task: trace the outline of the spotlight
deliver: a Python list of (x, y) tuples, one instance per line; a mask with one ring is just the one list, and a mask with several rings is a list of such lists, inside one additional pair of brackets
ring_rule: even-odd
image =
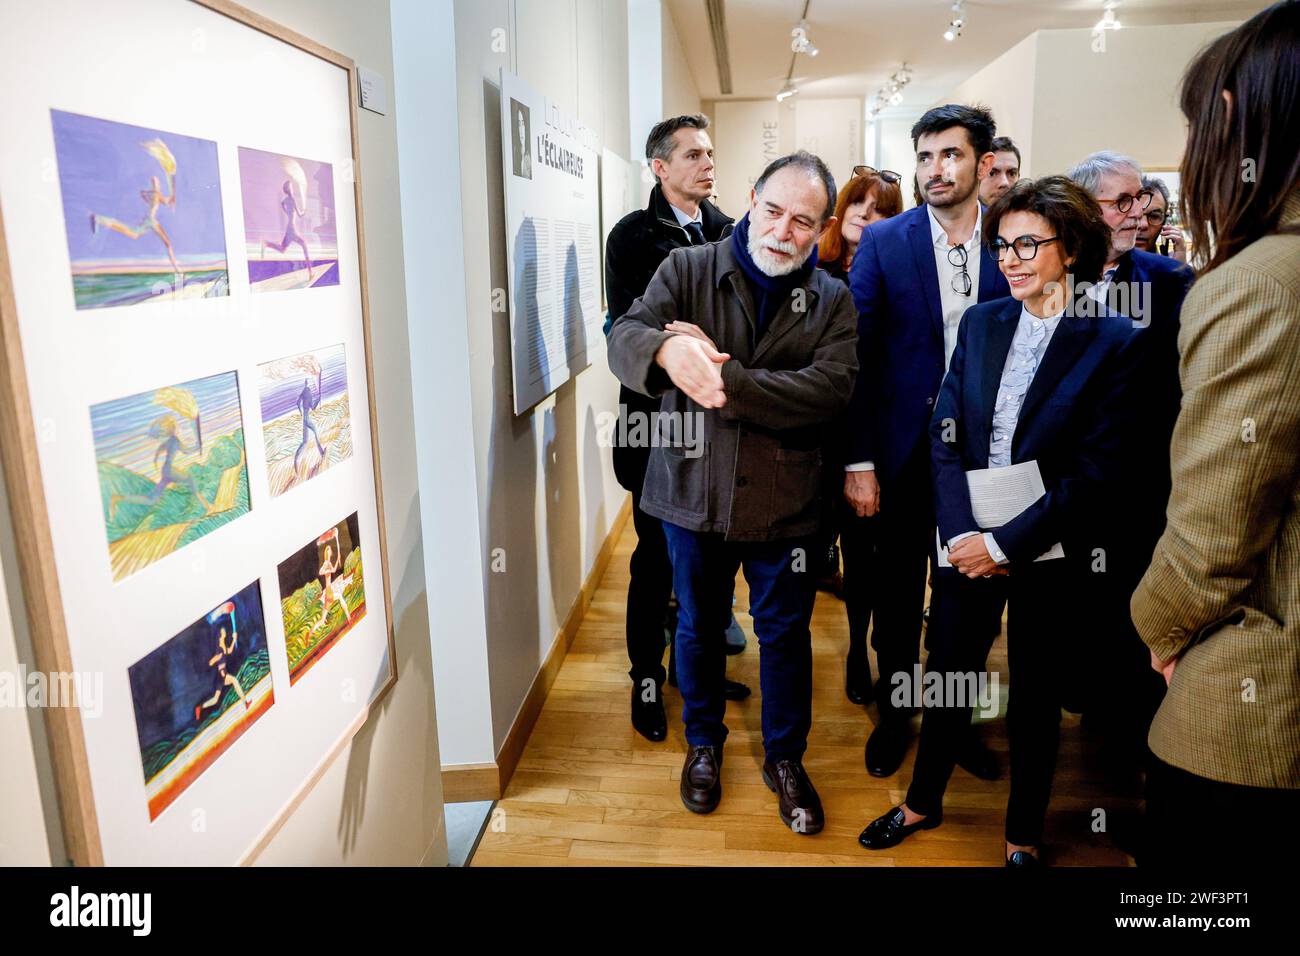
[(1102, 19), (1094, 26), (1093, 31), (1094, 34), (1100, 33), (1106, 30), (1118, 30), (1122, 28), (1122, 24), (1115, 14), (1116, 0), (1107, 0), (1104, 9)]

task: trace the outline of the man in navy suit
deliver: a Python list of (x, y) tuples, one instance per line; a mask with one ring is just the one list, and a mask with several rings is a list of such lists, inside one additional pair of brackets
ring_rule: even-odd
[[(928, 425), (964, 311), (973, 304), (1007, 296), (1010, 288), (980, 240), (982, 213), (977, 188), (994, 163), (995, 121), (985, 108), (949, 104), (928, 111), (911, 130), (917, 157), (916, 180), (925, 204), (866, 229), (852, 263), (849, 282), (859, 314), (859, 376), (847, 419), (845, 442), (845, 498), (860, 518), (878, 514), (878, 581), (872, 644), (878, 655), (880, 720), (867, 742), (865, 760), (870, 774), (888, 777), (900, 767), (910, 734), (910, 708), (896, 703), (894, 674), (903, 673), (909, 683), (918, 663), (928, 559), (935, 535)], [(998, 777), (997, 764), (972, 734), (960, 765), (989, 780)]]
[(1148, 727), (1163, 697), (1165, 682), (1150, 666), (1149, 653), (1130, 622), (1129, 603), (1163, 531), (1171, 484), (1169, 448), (1181, 401), (1178, 341), (1180, 308), (1195, 275), (1184, 263), (1136, 248), (1138, 229), (1154, 194), (1143, 185), (1142, 170), (1132, 158), (1104, 150), (1088, 156), (1066, 174), (1096, 198), (1112, 234), (1107, 264), (1093, 297), (1105, 302), (1110, 310), (1131, 317), (1135, 327), (1145, 328), (1144, 356), (1130, 408), (1125, 411), (1130, 430), (1126, 463), (1135, 479), (1099, 534), (1098, 546), (1105, 552), (1104, 573), (1095, 573), (1090, 580), (1101, 626), (1095, 636), (1104, 679), (1094, 682), (1106, 688), (1096, 701), (1082, 701), (1090, 719), (1097, 718), (1115, 769), (1138, 769), (1145, 756)]

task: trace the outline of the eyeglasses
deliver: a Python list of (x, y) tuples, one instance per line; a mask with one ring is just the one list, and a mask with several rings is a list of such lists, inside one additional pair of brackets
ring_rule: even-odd
[(1167, 209), (1158, 209), (1145, 212), (1144, 217), (1151, 227), (1159, 227), (1163, 225), (1167, 218)]
[(1008, 248), (1014, 248), (1016, 256), (1022, 261), (1029, 261), (1036, 257), (1039, 246), (1059, 240), (1059, 236), (1042, 239), (1038, 239), (1028, 235), (1023, 235), (1009, 242), (999, 236), (992, 241), (991, 248), (997, 261), (1003, 261)]
[(1127, 213), (1131, 208), (1135, 200), (1140, 201), (1142, 211), (1149, 206), (1154, 194), (1151, 190), (1142, 190), (1135, 195), (1129, 194), (1122, 194), (1114, 199), (1096, 200), (1100, 204), (1114, 205), (1120, 213)]
[(972, 289), (972, 280), (967, 268), (968, 255), (964, 245), (951, 246), (948, 251), (948, 262), (961, 270), (953, 275), (951, 286), (954, 291), (965, 296), (970, 296)]
[(900, 174), (891, 170), (878, 170), (871, 166), (867, 165), (858, 165), (853, 168), (853, 175), (854, 177), (872, 174), (876, 175), (886, 183), (896, 184), (900, 183), (902, 178)]

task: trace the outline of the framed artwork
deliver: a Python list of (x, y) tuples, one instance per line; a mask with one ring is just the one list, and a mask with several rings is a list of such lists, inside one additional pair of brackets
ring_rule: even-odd
[(66, 847), (75, 865), (226, 865), (252, 862), (397, 680), (376, 425), (357, 134), (358, 78), (351, 60), (228, 0), (135, 0), (126, 6), (80, 0), (8, 9), (0, 42), (0, 125), (0, 445), (36, 668), (95, 681), (95, 707), (44, 710)]
[(51, 115), (76, 309), (90, 309), (198, 296), (228, 295), (228, 275), (217, 146), (209, 140), (56, 110)]
[(259, 587), (254, 581), (128, 668), (150, 819), (155, 819), (262, 715), (273, 705), (275, 699)]
[(350, 408), (348, 403), (345, 346), (341, 344), (275, 360), (259, 365), (259, 392), (268, 485), (271, 494), (277, 496), (352, 456)]

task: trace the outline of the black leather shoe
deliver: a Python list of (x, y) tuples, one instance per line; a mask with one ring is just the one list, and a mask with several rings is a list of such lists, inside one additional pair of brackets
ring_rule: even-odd
[(869, 704), (874, 698), (873, 687), (870, 674), (870, 664), (864, 653), (860, 658), (851, 651), (846, 659), (845, 680), (845, 692), (848, 699), (854, 704), (863, 705)]
[(1015, 851), (1006, 859), (1006, 867), (1023, 868), (1034, 868), (1042, 866), (1041, 860), (1026, 851)]
[(653, 700), (647, 701), (644, 698), (647, 688), (634, 683), (631, 701), (631, 718), (634, 729), (651, 742), (661, 742), (667, 738), (667, 725), (665, 709), (663, 704), (661, 688), (656, 685)]
[(819, 833), (824, 827), (824, 814), (820, 799), (801, 763), (793, 760), (782, 759), (775, 762), (765, 761), (762, 770), (762, 777), (765, 784), (779, 796), (779, 813), (782, 821), (796, 833), (807, 835)]
[(897, 772), (905, 756), (910, 735), (910, 724), (900, 719), (884, 720), (873, 730), (866, 743), (864, 756), (866, 768), (872, 776), (881, 777), (890, 776)]
[(748, 685), (727, 679), (724, 684), (724, 696), (726, 700), (735, 701), (740, 701), (748, 698), (751, 694), (751, 690)]
[(995, 755), (990, 751), (972, 728), (962, 745), (956, 760), (957, 764), (977, 778), (988, 781), (997, 781), (1000, 777), (1000, 765)]
[(919, 830), (933, 829), (942, 823), (941, 815), (929, 816), (911, 825), (905, 824), (905, 816), (902, 807), (898, 806), (868, 824), (859, 837), (859, 843), (865, 848), (875, 850), (890, 848), (896, 846), (913, 833)]
[(688, 752), (681, 776), (679, 791), (684, 806), (690, 811), (701, 814), (711, 812), (718, 806), (721, 796), (720, 767), (722, 760), (722, 748), (717, 746), (692, 746)]

